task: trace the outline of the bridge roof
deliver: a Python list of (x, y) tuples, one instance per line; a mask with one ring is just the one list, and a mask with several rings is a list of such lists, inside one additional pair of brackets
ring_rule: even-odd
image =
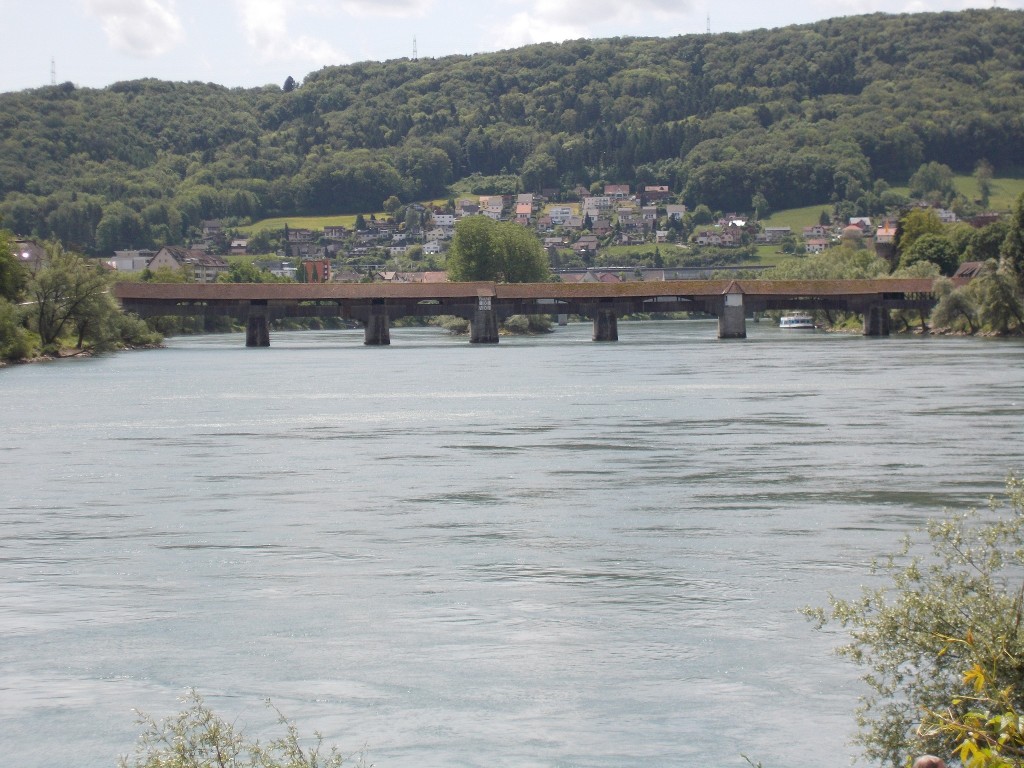
[(498, 284), (490, 282), (444, 283), (255, 283), (160, 283), (120, 282), (115, 285), (114, 294), (119, 300), (213, 302), (353, 300), (387, 299), (400, 300), (459, 299), (475, 300), (480, 295), (512, 300), (630, 298), (670, 296), (712, 298), (728, 292), (770, 297), (832, 297), (906, 293), (913, 294), (931, 293), (934, 281), (930, 278), (906, 279), (834, 280), (731, 280), (636, 281), (617, 283), (544, 283)]
[(754, 296), (850, 296), (889, 293), (928, 293), (932, 291), (933, 278), (915, 279), (840, 280), (732, 280), (634, 281), (608, 284), (598, 283), (553, 283), (497, 284), (495, 296), (500, 299), (574, 298), (625, 298), (657, 296), (714, 297), (731, 291)]
[(456, 298), (475, 299), (479, 296), (495, 296), (495, 283), (489, 282), (443, 283), (172, 283), (118, 282), (115, 286), (114, 297), (123, 300), (203, 301), (250, 301), (254, 300), (287, 301), (383, 299), (423, 299)]

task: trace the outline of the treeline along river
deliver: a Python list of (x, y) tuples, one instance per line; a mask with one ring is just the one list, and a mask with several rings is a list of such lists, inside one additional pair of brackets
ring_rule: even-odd
[(1018, 340), (840, 336), (750, 324), (746, 341), (718, 341), (713, 322), (621, 323), (618, 344), (592, 344), (589, 323), (481, 348), (435, 329), (395, 329), (390, 348), (364, 348), (362, 331), (275, 333), (270, 349), (245, 349), (240, 335), (171, 339), (165, 349), (0, 370), (0, 756), (10, 766), (109, 766), (135, 746), (134, 707), (162, 718), (179, 710), (178, 697), (194, 686), (214, 709), (255, 736), (276, 731), (267, 696), (307, 734), (316, 729), (347, 752), (365, 747), (378, 768), (434, 766), (741, 766), (744, 753), (772, 768), (807, 768), (848, 762), (858, 671), (830, 653), (844, 636), (814, 631), (798, 610), (867, 583), (869, 561), (941, 511), (983, 504), (1024, 461), (1024, 343)]

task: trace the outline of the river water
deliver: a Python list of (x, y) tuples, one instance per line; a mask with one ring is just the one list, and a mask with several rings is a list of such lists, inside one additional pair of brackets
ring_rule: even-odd
[(814, 630), (798, 609), (826, 603), (829, 592), (851, 597), (868, 578), (868, 562), (944, 509), (980, 505), (1024, 464), (1024, 343), (966, 338), (863, 338), (749, 325), (746, 341), (718, 341), (714, 322), (620, 323), (618, 344), (593, 344), (589, 324), (569, 325), (548, 336), (477, 347), (433, 329), (394, 329), (391, 348), (364, 348), (361, 331), (273, 333), (270, 349), (245, 349), (240, 335), (171, 339), (166, 349), (4, 369), (0, 380), (0, 761), (25, 768), (113, 766), (140, 734), (133, 707), (161, 718), (179, 711), (178, 696), (195, 687), (214, 709), (253, 736), (278, 733), (266, 697), (307, 735), (317, 730), (347, 753), (363, 748), (378, 768), (437, 766), (743, 766), (745, 754), (769, 768), (806, 768), (849, 762), (859, 672), (830, 652), (844, 636)]

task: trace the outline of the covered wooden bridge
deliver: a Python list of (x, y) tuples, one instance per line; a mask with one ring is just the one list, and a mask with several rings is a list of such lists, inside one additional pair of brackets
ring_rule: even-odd
[(338, 283), (199, 284), (122, 282), (115, 285), (115, 296), (125, 310), (143, 317), (166, 316), (230, 316), (247, 324), (246, 346), (269, 346), (269, 322), (283, 317), (334, 317), (358, 321), (364, 325), (366, 345), (390, 344), (390, 319), (405, 316), (453, 315), (469, 320), (471, 343), (498, 343), (498, 321), (515, 314), (580, 315), (594, 319), (594, 341), (616, 341), (619, 316), (643, 313), (696, 312), (717, 316), (719, 338), (744, 338), (746, 317), (771, 310), (830, 310), (863, 314), (865, 336), (888, 336), (890, 311), (896, 309), (930, 310), (936, 302), (932, 279), (901, 279), (770, 281), (766, 280), (701, 280), (576, 284), (550, 283), (505, 284), (486, 282), (424, 284)]

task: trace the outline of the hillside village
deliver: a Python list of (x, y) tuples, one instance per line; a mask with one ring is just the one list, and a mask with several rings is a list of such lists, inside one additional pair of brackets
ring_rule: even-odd
[[(636, 190), (625, 184), (607, 184), (596, 192), (581, 186), (567, 194), (551, 189), (542, 194), (484, 195), (456, 198), (444, 205), (412, 204), (404, 208), (404, 215), (357, 216), (355, 228), (335, 225), (316, 230), (284, 226), (275, 242), (273, 257), (253, 259), (256, 267), (277, 277), (305, 282), (437, 282), (446, 280), (442, 262), (458, 221), (477, 214), (498, 221), (512, 221), (534, 231), (546, 250), (556, 279), (567, 282), (606, 282), (684, 279), (707, 276), (714, 270), (759, 270), (751, 246), (772, 245), (791, 254), (817, 254), (841, 242), (857, 242), (892, 262), (895, 251), (896, 221), (888, 218), (852, 217), (845, 222), (816, 224), (795, 232), (788, 226), (767, 226), (732, 212), (714, 218), (707, 209), (695, 212), (675, 201), (667, 185), (648, 185)], [(229, 256), (263, 256), (260, 245), (269, 242), (248, 237), (219, 220), (204, 221), (191, 246), (165, 246), (157, 250), (118, 250), (106, 261), (117, 273), (186, 269), (196, 282), (214, 282), (229, 270)], [(663, 263), (608, 264), (598, 256), (609, 246), (649, 246)], [(942, 208), (935, 210), (944, 224), (958, 221), (956, 213)], [(681, 259), (662, 259), (661, 249), (688, 257)], [(991, 217), (979, 217), (977, 227), (991, 222)]]

